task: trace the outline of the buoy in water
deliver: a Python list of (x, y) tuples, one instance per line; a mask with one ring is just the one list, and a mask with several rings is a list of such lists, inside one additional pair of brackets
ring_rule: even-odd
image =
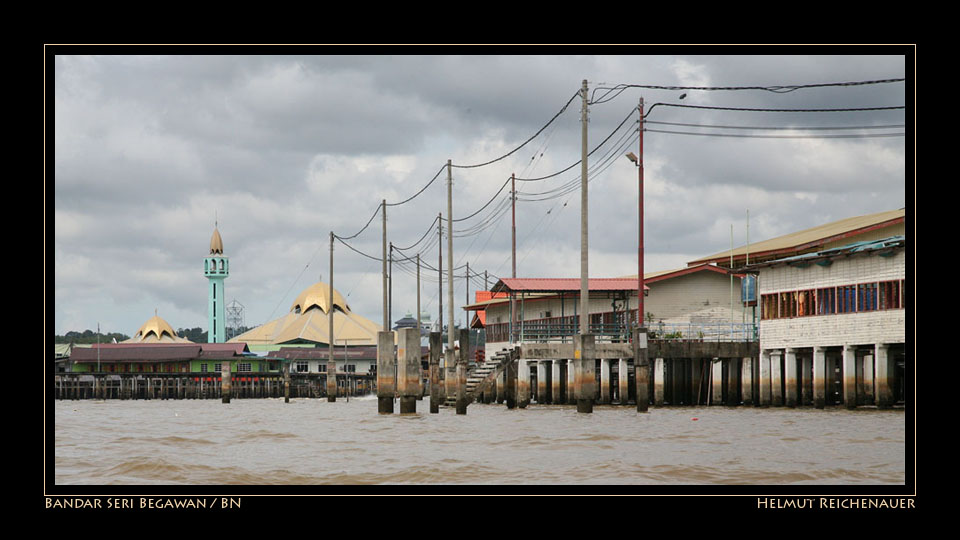
[(699, 419), (695, 417), (690, 420), (694, 421), (696, 421)]

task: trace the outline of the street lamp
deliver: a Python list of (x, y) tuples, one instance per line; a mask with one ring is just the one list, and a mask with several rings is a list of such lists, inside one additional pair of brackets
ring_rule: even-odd
[(644, 236), (643, 231), (643, 181), (644, 177), (643, 166), (643, 99), (641, 98), (638, 105), (639, 117), (639, 157), (632, 152), (627, 152), (626, 157), (638, 167), (638, 221), (639, 225), (638, 236), (638, 309), (637, 324), (638, 328), (643, 328), (644, 306), (644, 253), (643, 240)]

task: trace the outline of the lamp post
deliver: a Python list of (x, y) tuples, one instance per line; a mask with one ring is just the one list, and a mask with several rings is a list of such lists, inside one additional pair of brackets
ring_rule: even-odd
[(637, 166), (638, 172), (638, 220), (639, 224), (638, 235), (638, 314), (637, 327), (642, 329), (644, 314), (644, 231), (643, 227), (644, 223), (643, 186), (644, 179), (643, 156), (643, 111), (644, 107), (643, 100), (641, 97), (638, 104), (639, 118), (639, 156), (629, 152), (625, 155)]

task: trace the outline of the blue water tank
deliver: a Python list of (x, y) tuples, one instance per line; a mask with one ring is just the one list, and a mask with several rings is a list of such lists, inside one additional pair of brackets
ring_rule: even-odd
[(741, 301), (745, 304), (755, 303), (757, 301), (756, 280), (756, 276), (748, 274), (741, 279)]

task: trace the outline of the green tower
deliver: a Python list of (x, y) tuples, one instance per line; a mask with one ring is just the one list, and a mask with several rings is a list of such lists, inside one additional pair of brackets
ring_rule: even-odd
[(210, 243), (210, 253), (204, 260), (204, 274), (209, 281), (208, 298), (208, 312), (209, 316), (208, 333), (208, 343), (222, 343), (226, 341), (225, 328), (225, 310), (224, 281), (229, 276), (229, 258), (223, 255), (223, 246), (221, 237), (216, 225)]

